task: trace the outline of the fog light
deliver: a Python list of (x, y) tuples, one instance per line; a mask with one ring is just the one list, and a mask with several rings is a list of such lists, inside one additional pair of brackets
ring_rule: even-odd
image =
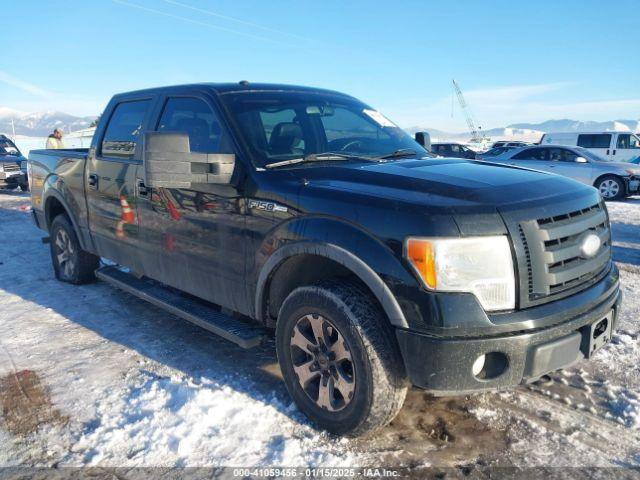
[(474, 362), (472, 366), (472, 372), (475, 377), (480, 380), (491, 380), (496, 378), (503, 374), (508, 369), (508, 360), (505, 354), (498, 352), (489, 352), (478, 357)]
[(472, 367), (472, 371), (473, 375), (477, 377), (482, 371), (484, 367), (485, 363), (486, 356), (483, 354), (478, 357), (474, 362)]

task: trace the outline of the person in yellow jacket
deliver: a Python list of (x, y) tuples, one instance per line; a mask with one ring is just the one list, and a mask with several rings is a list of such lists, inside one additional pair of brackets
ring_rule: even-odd
[(47, 149), (64, 149), (64, 144), (62, 140), (63, 134), (61, 129), (56, 128), (53, 132), (47, 139), (46, 146)]

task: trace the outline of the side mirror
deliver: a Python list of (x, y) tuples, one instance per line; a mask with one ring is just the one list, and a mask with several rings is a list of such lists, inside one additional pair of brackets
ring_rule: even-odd
[(154, 188), (174, 188), (193, 189), (196, 184), (229, 184), (235, 165), (235, 155), (229, 154), (195, 153), (190, 151), (189, 138), (187, 132), (145, 132), (143, 139), (143, 158), (146, 186)]
[(431, 141), (430, 136), (428, 132), (416, 132), (414, 137), (416, 142), (424, 147), (427, 151), (431, 151)]
[(588, 163), (587, 159), (583, 157), (579, 156), (575, 158), (575, 162), (578, 163)]

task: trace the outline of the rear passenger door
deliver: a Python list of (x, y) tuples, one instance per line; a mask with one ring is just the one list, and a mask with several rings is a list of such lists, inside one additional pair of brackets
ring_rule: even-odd
[(140, 257), (137, 253), (140, 243), (140, 234), (135, 187), (138, 170), (141, 164), (142, 130), (150, 111), (152, 102), (151, 98), (129, 99), (116, 104), (107, 112), (108, 122), (95, 148), (90, 149), (85, 170), (86, 197), (90, 232), (100, 255), (137, 271), (141, 269)]
[(614, 145), (612, 145), (613, 135), (608, 133), (604, 134), (579, 134), (578, 136), (577, 145), (588, 149), (604, 160), (613, 160), (613, 155)]
[[(244, 280), (246, 237), (244, 233), (245, 221), (243, 196), (233, 186), (206, 184), (194, 190), (140, 187), (138, 198), (142, 232), (146, 249), (143, 261), (145, 275), (204, 299), (233, 310), (243, 311), (247, 304)], [(208, 96), (169, 96), (164, 98), (152, 130), (184, 132), (188, 134), (191, 152), (203, 153), (235, 153), (230, 137), (222, 123), (214, 105)]]

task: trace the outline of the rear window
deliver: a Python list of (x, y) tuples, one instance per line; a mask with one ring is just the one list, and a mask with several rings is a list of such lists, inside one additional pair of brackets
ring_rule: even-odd
[(610, 148), (611, 140), (611, 134), (578, 134), (578, 140), (577, 145), (581, 147), (588, 148), (601, 148), (606, 149)]
[(117, 105), (109, 121), (102, 141), (101, 152), (103, 156), (123, 158), (132, 158), (134, 154), (138, 139), (141, 133), (144, 118), (151, 102), (147, 100), (124, 102)]

